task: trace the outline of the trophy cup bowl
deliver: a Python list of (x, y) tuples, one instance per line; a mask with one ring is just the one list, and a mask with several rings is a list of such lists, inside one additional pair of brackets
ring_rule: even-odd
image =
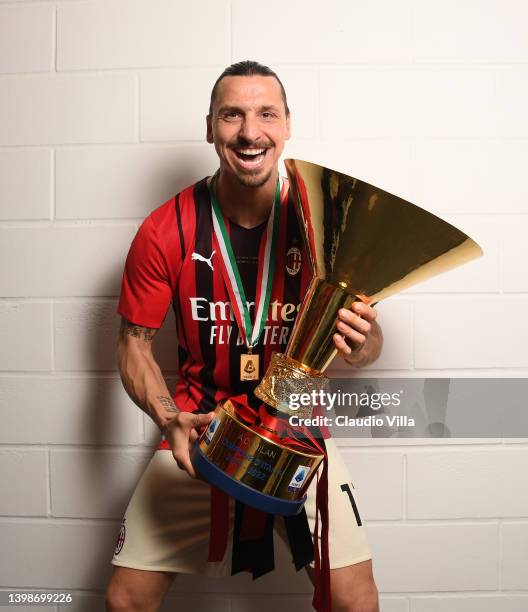
[[(371, 305), (416, 284), (481, 256), (483, 251), (471, 238), (444, 220), (409, 202), (368, 183), (322, 166), (301, 160), (287, 159), (285, 163), (303, 238), (313, 271), (313, 276), (302, 302), (285, 352), (273, 354), (266, 372), (253, 394), (263, 402), (266, 412), (285, 419), (294, 414), (304, 418), (312, 416), (313, 406), (292, 410), (289, 405), (289, 394), (310, 392), (326, 388), (328, 380), (323, 374), (337, 353), (333, 340), (338, 310), (358, 301)], [(205, 479), (240, 501), (275, 514), (291, 515), (300, 512), (305, 500), (305, 491), (324, 457), (315, 450), (304, 454), (281, 441), (277, 431), (266, 427), (265, 422), (244, 424), (230, 400), (218, 403), (214, 418), (193, 448), (190, 461)], [(266, 461), (266, 453), (276, 456), (276, 461)]]

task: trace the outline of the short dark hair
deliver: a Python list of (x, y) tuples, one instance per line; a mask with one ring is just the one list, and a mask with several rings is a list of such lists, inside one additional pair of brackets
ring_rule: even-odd
[(287, 117), (290, 113), (287, 102), (286, 93), (283, 85), (276, 73), (268, 67), (252, 60), (246, 60), (235, 63), (226, 68), (218, 78), (215, 83), (212, 89), (209, 110), (209, 115), (212, 115), (213, 104), (215, 100), (219, 83), (225, 76), (252, 76), (257, 75), (274, 77), (279, 83)]

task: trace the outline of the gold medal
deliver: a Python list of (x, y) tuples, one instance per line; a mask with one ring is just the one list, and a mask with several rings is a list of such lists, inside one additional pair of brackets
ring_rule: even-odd
[(240, 367), (240, 381), (258, 380), (259, 370), (259, 355), (250, 353), (248, 354), (241, 354)]

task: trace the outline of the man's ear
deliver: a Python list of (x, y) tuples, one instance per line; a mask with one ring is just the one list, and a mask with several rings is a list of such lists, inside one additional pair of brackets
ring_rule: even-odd
[(212, 120), (211, 115), (208, 114), (206, 117), (206, 127), (207, 125), (206, 138), (207, 142), (212, 144), (213, 143), (212, 124)]
[(290, 115), (291, 114), (288, 114), (286, 120), (286, 133), (285, 140), (289, 140), (291, 135)]

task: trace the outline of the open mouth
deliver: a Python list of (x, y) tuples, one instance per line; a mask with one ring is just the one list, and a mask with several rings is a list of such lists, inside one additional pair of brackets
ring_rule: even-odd
[(264, 160), (266, 156), (268, 148), (240, 148), (238, 149), (233, 149), (234, 152), (240, 164), (244, 167), (249, 168), (253, 168), (259, 166)]

